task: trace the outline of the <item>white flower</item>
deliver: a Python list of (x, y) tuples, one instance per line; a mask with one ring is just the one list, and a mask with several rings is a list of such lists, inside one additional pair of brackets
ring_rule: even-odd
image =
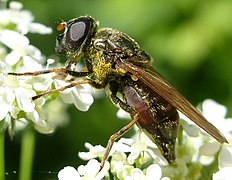
[(162, 171), (160, 166), (156, 164), (154, 164), (150, 165), (146, 170), (146, 174), (145, 172), (147, 180), (157, 179), (157, 180), (161, 179), (162, 175)]
[[(36, 69), (36, 67), (38, 71), (38, 68), (41, 69), (41, 65), (42, 64), (38, 65), (38, 62), (42, 60), (44, 58), (41, 56), (41, 52), (35, 47), (29, 44), (29, 39), (21, 34), (17, 32), (9, 30), (4, 30), (0, 31), (0, 42), (1, 42), (12, 50), (6, 57), (5, 60), (8, 65), (11, 66), (15, 65), (18, 61), (22, 58), (23, 61), (27, 61), (24, 64), (28, 66), (28, 68), (24, 67), (23, 71), (24, 70), (28, 70), (32, 71)], [(36, 63), (38, 67), (32, 66), (30, 66), (29, 62), (33, 62), (35, 65)], [(29, 69), (29, 67), (33, 67), (35, 69)]]
[(0, 31), (2, 27), (3, 29), (9, 25), (9, 24), (13, 24), (16, 26), (15, 30), (21, 34), (25, 35), (26, 34), (29, 32), (34, 33), (46, 34), (50, 34), (52, 32), (51, 28), (45, 26), (41, 24), (33, 22), (34, 18), (31, 13), (30, 11), (22, 10), (23, 5), (19, 2), (13, 1), (9, 3), (9, 9), (5, 9), (0, 11)]
[(213, 180), (227, 180), (231, 179), (231, 177), (230, 175), (232, 171), (232, 139), (229, 139), (229, 144), (224, 144), (221, 149), (218, 156), (218, 161), (219, 171), (214, 174), (213, 175)]
[[(197, 148), (195, 149), (199, 149), (200, 154), (205, 156), (212, 157), (219, 151), (221, 144), (218, 142), (203, 131), (200, 131), (200, 128), (198, 127), (191, 121), (187, 118), (181, 114), (181, 118), (185, 120), (186, 121), (182, 121), (182, 124), (185, 131), (189, 136), (193, 137), (197, 137), (197, 143), (193, 143), (193, 145)], [(206, 119), (221, 131), (227, 138), (231, 137), (231, 128), (228, 128), (232, 126), (232, 118), (225, 118), (227, 110), (225, 106), (219, 104), (213, 100), (209, 99), (206, 99), (202, 104), (202, 112)], [(208, 158), (202, 158), (205, 160)], [(211, 158), (211, 160), (209, 162), (213, 160)]]
[[(110, 163), (110, 170), (111, 174), (115, 175), (119, 179), (136, 179), (135, 177), (142, 179), (151, 179), (157, 177), (156, 179), (161, 179), (162, 175), (161, 169), (158, 164), (162, 165), (162, 166), (167, 165), (167, 161), (163, 158), (158, 150), (156, 151), (152, 148), (154, 147), (150, 140), (144, 140), (144, 143), (141, 139), (145, 136), (140, 134), (132, 138), (122, 138), (117, 142), (115, 142), (109, 154), (110, 158), (110, 162), (106, 161), (106, 163)], [(89, 151), (87, 152), (79, 152), (79, 157), (85, 160), (90, 160), (96, 158), (102, 159), (105, 149), (101, 145), (93, 146), (87, 142), (85, 145)], [(148, 168), (143, 170), (137, 169), (149, 162), (153, 162), (158, 163), (154, 164)], [(155, 169), (156, 176), (153, 176), (153, 173), (151, 169)], [(140, 141), (135, 141), (135, 139), (140, 137)], [(152, 146), (148, 147), (147, 143)], [(125, 153), (129, 153), (128, 155)]]
[(105, 165), (101, 171), (99, 173), (101, 163), (100, 163), (96, 160), (93, 159), (89, 161), (88, 162), (85, 166), (82, 165), (78, 167), (78, 171), (82, 178), (82, 179), (87, 180), (100, 180), (107, 175), (109, 168), (109, 163), (107, 162), (106, 161)]
[[(38, 112), (35, 108), (36, 104), (35, 102), (31, 101), (31, 97), (35, 95), (36, 95), (36, 93), (33, 89), (31, 85), (26, 83), (26, 79), (25, 81), (21, 81), (14, 76), (8, 76), (2, 75), (0, 79), (0, 83), (2, 84), (0, 88), (0, 98), (1, 102), (0, 107), (1, 108), (0, 115), (0, 120), (2, 120), (7, 116), (8, 112), (14, 119), (27, 118), (31, 119), (35, 124), (39, 126), (44, 127), (46, 126), (46, 123), (44, 119), (40, 117)], [(21, 111), (22, 111), (26, 114), (25, 115), (21, 117), (19, 116)], [(43, 103), (43, 101), (40, 101), (40, 103)], [(38, 105), (43, 105), (41, 104), (37, 104)]]
[(58, 179), (61, 180), (80, 180), (80, 176), (78, 172), (74, 167), (68, 166), (66, 167), (65, 167), (61, 170), (59, 171), (58, 175)]
[(202, 104), (202, 110), (203, 114), (207, 119), (207, 120), (213, 124), (227, 137), (228, 136), (226, 135), (231, 136), (232, 131), (231, 126), (232, 128), (232, 118), (226, 118), (227, 110), (228, 109), (224, 106), (211, 99), (206, 99)]
[(100, 167), (100, 163), (96, 160), (93, 159), (89, 161), (88, 162), (85, 166), (83, 165), (79, 166), (77, 169), (77, 170), (74, 168), (69, 166), (59, 171), (58, 176), (59, 180), (101, 180), (103, 177), (108, 176), (109, 164), (110, 163), (106, 163), (102, 170), (99, 173)]
[[(9, 4), (10, 9), (1, 9), (0, 14), (0, 86), (0, 110), (0, 121), (4, 121), (8, 128), (13, 133), (14, 130), (21, 129), (31, 121), (33, 123), (36, 130), (42, 133), (52, 133), (56, 126), (64, 124), (67, 118), (66, 107), (64, 103), (61, 106), (61, 101), (57, 97), (57, 95), (50, 94), (33, 101), (31, 98), (39, 92), (45, 91), (63, 86), (70, 84), (70, 82), (66, 82), (63, 78), (63, 82), (56, 79), (57, 73), (44, 74), (37, 76), (19, 76), (5, 75), (9, 72), (28, 72), (39, 71), (44, 69), (43, 65), (45, 58), (37, 47), (31, 45), (29, 40), (25, 35), (29, 32), (34, 33), (47, 34), (52, 32), (51, 29), (39, 23), (33, 22), (34, 18), (30, 11), (22, 10), (22, 3), (12, 1)], [(90, 106), (93, 102), (93, 98), (90, 94), (89, 87), (86, 88), (86, 85), (80, 85), (59, 93), (66, 97), (64, 99), (70, 103), (74, 103), (77, 108), (83, 111), (87, 111)], [(48, 59), (46, 68), (48, 69), (50, 64), (54, 63), (54, 60)], [(57, 98), (56, 103), (52, 101)]]
[(218, 158), (219, 168), (230, 167), (232, 167), (232, 141), (228, 141), (231, 143), (229, 144), (225, 144), (223, 145), (221, 150), (220, 151)]
[(95, 159), (93, 158), (101, 157), (103, 156), (105, 149), (105, 148), (100, 145), (98, 145), (94, 146), (89, 143), (85, 143), (85, 147), (90, 151), (86, 152), (79, 152), (78, 154), (81, 159), (86, 160)]
[(134, 144), (131, 145), (132, 149), (131, 154), (129, 154), (128, 159), (129, 161), (131, 155), (135, 157), (136, 157), (136, 153), (139, 158), (139, 162), (142, 164), (146, 163), (148, 161), (152, 160), (160, 165), (165, 166), (168, 164), (167, 160), (161, 155), (160, 151), (154, 142), (141, 130), (136, 127), (135, 126), (136, 131), (135, 135), (131, 138), (134, 140)]
[[(181, 139), (177, 139), (181, 142), (176, 143), (176, 162), (175, 166), (168, 166), (164, 165), (155, 158), (159, 154), (154, 151), (157, 147), (152, 146), (152, 142), (148, 142), (151, 140), (145, 136), (141, 140), (141, 133), (137, 133), (138, 138), (133, 138), (135, 142), (130, 145), (132, 149), (127, 158), (127, 166), (123, 159), (122, 162), (124, 163), (117, 162), (115, 166), (120, 167), (124, 167), (125, 165), (126, 172), (121, 172), (118, 174), (123, 174), (127, 179), (132, 179), (130, 172), (134, 172), (136, 177), (142, 177), (142, 179), (145, 179), (145, 175), (141, 169), (132, 168), (129, 164), (133, 165), (140, 162), (141, 164), (147, 162), (140, 159), (147, 153), (144, 152), (154, 152), (149, 155), (154, 158), (154, 162), (158, 163), (155, 165), (161, 165), (164, 175), (171, 175), (170, 178), (184, 179), (189, 178), (197, 179), (201, 177), (201, 172), (203, 167), (211, 164), (215, 159), (218, 152), (219, 152), (218, 159), (219, 167), (219, 171), (213, 176), (217, 179), (216, 177), (222, 176), (221, 180), (225, 177), (221, 175), (224, 172), (229, 172), (228, 169), (232, 167), (232, 146), (227, 144), (222, 145), (203, 131), (190, 120), (181, 114), (180, 113), (181, 120), (181, 124), (184, 130)], [(232, 123), (231, 118), (225, 118), (227, 110), (224, 106), (219, 104), (212, 100), (208, 99), (202, 103), (202, 112), (204, 116), (222, 132), (226, 137), (229, 142), (232, 142), (232, 138), (231, 131)], [(117, 111), (120, 118), (126, 118), (125, 113), (121, 111)], [(168, 179), (168, 177), (164, 177), (163, 179)], [(113, 160), (114, 155), (113, 153), (112, 158)], [(153, 148), (149, 148), (150, 145)]]
[[(61, 92), (61, 97), (65, 103), (67, 103), (74, 104), (76, 108), (82, 111), (87, 111), (93, 102), (94, 101), (92, 96), (86, 87), (90, 85), (83, 84), (65, 90)], [(55, 82), (56, 88), (58, 88), (66, 86), (71, 83), (64, 82), (66, 81), (56, 80)]]

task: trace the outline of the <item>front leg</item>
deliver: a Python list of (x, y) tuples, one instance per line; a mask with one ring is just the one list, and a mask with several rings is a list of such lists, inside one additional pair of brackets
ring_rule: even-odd
[(58, 76), (62, 74), (66, 76), (62, 77), (63, 81), (67, 76), (68, 75), (75, 77), (70, 80), (69, 79), (70, 84), (57, 89), (49, 90), (46, 91), (38, 95), (32, 97), (32, 99), (33, 101), (43, 96), (48, 95), (55, 92), (63, 91), (66, 89), (71, 88), (78, 85), (83, 84), (91, 84), (95, 82), (89, 79), (88, 81), (88, 79), (84, 81), (74, 81), (78, 78), (89, 76), (92, 73), (88, 72), (82, 71), (79, 72), (70, 70), (70, 69), (65, 68), (62, 68), (58, 69), (54, 69), (38, 71), (31, 72), (17, 73), (13, 73), (15, 72), (8, 73), (8, 75), (19, 76), (38, 76), (44, 74), (53, 73), (57, 73), (58, 75), (54, 77), (54, 79), (59, 78), (61, 78)]
[(58, 69), (53, 69), (38, 71), (30, 72), (18, 73), (12, 72), (8, 73), (8, 75), (21, 76), (36, 76), (44, 74), (53, 73), (65, 73), (75, 77), (85, 77), (91, 74), (90, 72), (81, 72), (73, 71), (65, 68), (62, 68)]

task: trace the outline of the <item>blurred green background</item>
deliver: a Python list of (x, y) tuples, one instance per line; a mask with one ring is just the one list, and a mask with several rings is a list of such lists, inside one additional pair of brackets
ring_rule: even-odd
[[(100, 21), (100, 27), (110, 27), (115, 28), (128, 34), (138, 42), (142, 48), (146, 50), (154, 58), (154, 62), (153, 66), (164, 76), (188, 99), (195, 105), (207, 98), (211, 98), (227, 106), (229, 111), (228, 115), (232, 116), (232, 4), (231, 0), (226, 1), (206, 0), (199, 1), (195, 0), (178, 0), (174, 1), (168, 0), (116, 0), (114, 1), (104, 0), (27, 0), (21, 1), (26, 9), (30, 10), (35, 17), (35, 21), (42, 23), (53, 28), (55, 32), (51, 35), (42, 36), (40, 35), (30, 34), (30, 39), (32, 44), (40, 48), (43, 53), (49, 57), (54, 57), (55, 39), (59, 32), (55, 30), (56, 27), (61, 20), (68, 20), (83, 15), (90, 15)], [(70, 119), (69, 124), (64, 127), (58, 129), (54, 134), (50, 135), (37, 134), (37, 138), (33, 172), (41, 177), (43, 173), (48, 174), (49, 171), (56, 172), (68, 165), (76, 167), (82, 163), (77, 154), (78, 151), (85, 151), (84, 143), (89, 142), (95, 145), (100, 144), (105, 146), (110, 135), (120, 129), (127, 121), (119, 120), (116, 116), (117, 108), (115, 108), (107, 97), (95, 101), (88, 112), (79, 112), (74, 106), (69, 108)], [(20, 134), (12, 142), (7, 136), (6, 157), (6, 171), (11, 172), (18, 169), (19, 162)], [(65, 62), (65, 57), (60, 57), (62, 62)], [(50, 176), (56, 177), (56, 173)]]

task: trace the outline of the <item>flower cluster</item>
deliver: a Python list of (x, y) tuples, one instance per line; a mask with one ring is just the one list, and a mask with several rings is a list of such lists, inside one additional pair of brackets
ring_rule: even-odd
[[(61, 100), (57, 98), (57, 94), (52, 94), (48, 96), (39, 98), (35, 101), (32, 101), (31, 97), (49, 89), (59, 88), (59, 87), (68, 84), (57, 79), (53, 78), (56, 74), (51, 74), (36, 76), (16, 76), (8, 75), (9, 72), (29, 72), (38, 71), (49, 68), (49, 65), (54, 63), (54, 59), (46, 59), (38, 48), (32, 45), (27, 37), (28, 33), (48, 34), (52, 33), (52, 29), (39, 23), (33, 22), (34, 18), (30, 11), (24, 10), (23, 11), (21, 3), (13, 1), (9, 3), (9, 8), (3, 9), (0, 10), (0, 103), (0, 130), (4, 130), (8, 129), (11, 135), (13, 135), (15, 131), (24, 127), (29, 123), (33, 124), (37, 131), (44, 133), (49, 133), (53, 132), (56, 126), (65, 123), (67, 119), (66, 106)], [(93, 98), (85, 87), (79, 86), (81, 87), (73, 87), (62, 92), (69, 103), (74, 103), (81, 111), (86, 111), (93, 102)], [(47, 62), (46, 66), (42, 65)], [(57, 99), (55, 102), (51, 100)]]
[[(66, 167), (59, 172), (58, 177), (60, 180), (73, 179), (109, 179), (113, 176), (117, 179), (135, 180), (136, 179), (154, 180), (183, 179), (209, 179), (213, 178), (214, 180), (225, 179), (229, 179), (228, 174), (232, 169), (232, 135), (231, 130), (227, 127), (232, 127), (232, 118), (225, 118), (226, 114), (226, 108), (212, 100), (208, 99), (202, 103), (202, 112), (206, 118), (223, 132), (230, 144), (220, 144), (215, 140), (204, 132), (198, 127), (189, 121), (185, 116), (181, 115), (181, 122), (180, 137), (176, 144), (176, 164), (171, 165), (164, 159), (155, 145), (140, 129), (136, 129), (136, 132), (134, 136), (130, 138), (122, 138), (117, 142), (115, 142), (110, 153), (110, 157), (104, 167), (104, 170), (98, 173), (101, 164), (97, 160), (101, 161), (105, 150), (105, 148), (99, 145), (94, 146), (88, 143), (84, 144), (89, 152), (79, 152), (79, 158), (89, 161), (86, 166), (81, 165), (76, 169), (72, 167)], [(117, 114), (121, 117), (127, 117), (129, 116), (124, 116), (122, 110)], [(209, 167), (213, 170), (209, 174)], [(91, 165), (91, 171), (87, 171)], [(84, 174), (82, 169), (85, 169)]]

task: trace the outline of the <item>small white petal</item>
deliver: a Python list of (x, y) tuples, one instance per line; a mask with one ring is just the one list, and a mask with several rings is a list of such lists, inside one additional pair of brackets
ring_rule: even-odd
[(90, 149), (94, 147), (93, 145), (87, 142), (83, 145), (88, 149)]
[(42, 54), (40, 50), (36, 47), (32, 45), (29, 45), (27, 48), (28, 53), (30, 56), (31, 57), (37, 60), (41, 60), (42, 56)]
[[(100, 145), (92, 146), (91, 144), (87, 143), (85, 145), (89, 150), (89, 152), (79, 152), (78, 154), (80, 158), (84, 160), (88, 160), (98, 157), (102, 157), (105, 151), (105, 148)], [(88, 146), (90, 147), (87, 147)]]
[(17, 32), (8, 30), (4, 30), (0, 32), (0, 41), (4, 44), (10, 48), (14, 50), (15, 49), (19, 48), (19, 47), (23, 48), (24, 46), (24, 48), (28, 46), (29, 44), (29, 39), (26, 37)]
[(7, 91), (7, 92), (12, 91), (13, 94), (13, 90), (11, 90), (11, 88), (15, 88), (19, 87), (20, 82), (18, 78), (15, 76), (6, 76), (4, 80), (4, 86)]
[(47, 78), (43, 80), (42, 78), (40, 83), (39, 81), (38, 81), (33, 84), (33, 88), (38, 91), (46, 91), (50, 88), (52, 83), (53, 83), (53, 80), (49, 77), (47, 77)]
[(202, 106), (203, 113), (205, 117), (209, 120), (213, 121), (217, 121), (217, 119), (219, 119), (224, 118), (227, 112), (227, 111), (226, 107), (222, 105), (211, 99), (205, 99), (207, 100), (203, 101)]
[(139, 169), (139, 168), (135, 168), (131, 170), (131, 173), (130, 173), (133, 180), (140, 180), (145, 179), (145, 177), (142, 171), (142, 170)]
[(101, 180), (107, 175), (110, 168), (110, 165), (108, 161), (106, 161), (104, 166), (102, 170), (98, 173), (97, 172), (96, 179), (97, 180)]
[(39, 126), (35, 124), (35, 126), (34, 126), (37, 131), (43, 134), (50, 134), (54, 132), (54, 127), (50, 126), (49, 126), (47, 123), (45, 127)]
[(159, 165), (157, 164), (153, 164), (149, 166), (146, 171), (146, 175), (148, 179), (149, 180), (160, 180), (160, 179), (162, 176), (162, 171)]
[(228, 167), (232, 167), (232, 145), (223, 145), (223, 146), (219, 154), (218, 161), (220, 169), (221, 168)]
[(161, 178), (161, 180), (170, 180), (170, 178), (168, 177), (165, 177)]
[(123, 180), (134, 180), (134, 178), (130, 176), (126, 175), (124, 175)]
[(120, 179), (126, 179), (127, 175), (128, 176), (130, 177), (130, 173), (133, 168), (134, 170), (134, 167), (130, 165), (125, 165), (123, 166), (119, 169), (117, 171), (117, 177)]
[(39, 126), (44, 127), (46, 127), (47, 123), (42, 119), (40, 118), (38, 112), (35, 110), (31, 111), (33, 112), (28, 112), (27, 115), (27, 117), (33, 121), (33, 122)]
[(26, 112), (33, 112), (35, 107), (35, 103), (33, 102), (32, 102), (30, 94), (25, 90), (22, 88), (15, 88), (14, 90), (16, 97), (17, 102), (20, 109)]
[(157, 148), (153, 149), (146, 149), (146, 152), (150, 155), (148, 156), (152, 157), (155, 161), (156, 162), (161, 165), (163, 166), (167, 166), (168, 164), (167, 160), (162, 156), (159, 149)]
[[(135, 143), (134, 139), (128, 138), (120, 138), (118, 142), (118, 143), (126, 145), (130, 145), (130, 146), (134, 143)], [(125, 152), (125, 151), (124, 150), (124, 152)]]
[(22, 3), (14, 1), (10, 2), (9, 5), (10, 9), (19, 10), (21, 10), (23, 7)]
[(213, 174), (213, 180), (231, 180), (231, 177), (232, 167), (227, 167), (220, 169), (217, 173)]
[(117, 161), (111, 160), (110, 165), (111, 166), (110, 169), (112, 173), (116, 173), (119, 169), (121, 169), (124, 164), (125, 163), (121, 161)]
[(105, 148), (104, 147), (100, 145), (98, 145), (94, 146), (94, 147), (90, 149), (90, 152), (97, 155), (98, 156), (104, 155), (102, 154), (105, 152)]
[(52, 33), (52, 29), (42, 24), (38, 23), (30, 23), (29, 26), (29, 31), (32, 33), (47, 34), (51, 34)]
[(112, 157), (111, 162), (114, 161), (122, 162), (126, 162), (127, 155), (123, 152), (118, 151), (120, 152), (117, 151), (115, 152), (114, 152)]
[(84, 165), (80, 165), (77, 169), (79, 174), (81, 175), (79, 176), (84, 176), (86, 173), (86, 169)]
[(78, 156), (82, 159), (84, 160), (88, 160), (98, 157), (90, 152), (78, 152)]
[(198, 162), (203, 165), (206, 166), (210, 165), (215, 159), (215, 157), (213, 156), (207, 156), (201, 155), (199, 159), (198, 157)]
[(72, 95), (73, 102), (77, 109), (79, 109), (81, 111), (87, 111), (92, 103), (93, 103), (93, 98), (90, 94), (86, 93), (82, 93), (78, 92), (76, 88), (74, 88), (71, 92), (70, 94)]
[(58, 176), (59, 180), (79, 180), (80, 178), (80, 176), (78, 172), (75, 168), (68, 166), (66, 167), (65, 167), (61, 170), (59, 171)]
[(131, 146), (128, 145), (119, 141), (120, 142), (115, 142), (113, 145), (113, 149), (117, 151), (126, 152), (131, 152), (132, 151)]
[(138, 141), (136, 142), (131, 146), (133, 150), (134, 149), (136, 151), (140, 151), (140, 152), (145, 150), (147, 148), (147, 144), (145, 142), (141, 141)]
[(27, 71), (31, 72), (35, 71), (42, 70), (42, 65), (40, 64), (31, 57), (29, 56), (23, 56), (23, 62), (24, 66), (20, 69), (19, 67), (18, 70), (19, 71), (23, 71), (23, 72)]
[(220, 150), (220, 144), (218, 142), (214, 142), (210, 143), (211, 142), (207, 143), (206, 143), (201, 146), (199, 150), (201, 154), (207, 156), (211, 156), (218, 152), (219, 148)]
[(188, 124), (188, 122), (187, 122), (183, 120), (182, 119), (181, 123), (184, 130), (189, 136), (194, 137), (198, 137), (199, 135), (199, 127), (195, 126), (197, 125), (192, 124)]
[(11, 66), (15, 65), (20, 59), (21, 55), (17, 52), (15, 51), (13, 51), (8, 54), (7, 55), (5, 59), (6, 63)]
[(105, 176), (109, 168), (109, 164), (107, 161), (101, 172), (99, 172), (100, 168), (100, 164), (102, 164), (97, 161), (98, 160), (92, 159), (84, 166), (82, 165), (78, 167), (78, 171), (81, 176), (83, 176), (83, 178), (90, 179), (100, 180), (101, 179)]
[[(8, 66), (5, 62), (1, 61), (0, 62), (0, 68), (1, 72), (9, 72), (10, 71), (10, 67), (8, 67)], [(2, 50), (0, 47), (0, 56), (4, 56), (5, 55), (1, 55), (5, 52), (1, 52)]]
[(5, 98), (7, 97), (2, 94), (0, 96), (0, 121), (4, 119), (9, 111), (10, 111), (12, 104), (10, 104)]
[(140, 154), (139, 152), (133, 152), (129, 154), (127, 160), (129, 164), (134, 164), (135, 160), (137, 159)]
[(90, 176), (94, 177), (98, 172), (100, 168), (100, 164), (97, 160), (93, 159), (92, 159), (89, 161), (88, 162), (86, 166), (86, 172), (88, 175), (88, 176), (92, 177)]

